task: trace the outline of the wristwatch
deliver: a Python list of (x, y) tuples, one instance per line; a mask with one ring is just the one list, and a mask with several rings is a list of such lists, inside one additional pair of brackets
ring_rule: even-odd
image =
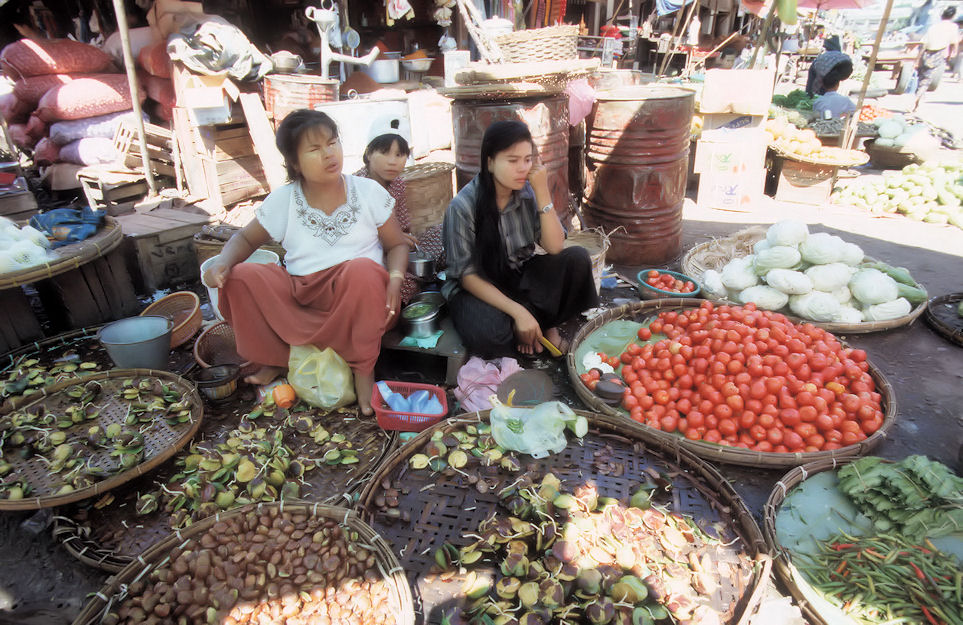
[(551, 202), (540, 209), (539, 208), (539, 212), (543, 214), (547, 214), (548, 213), (554, 209), (554, 204)]

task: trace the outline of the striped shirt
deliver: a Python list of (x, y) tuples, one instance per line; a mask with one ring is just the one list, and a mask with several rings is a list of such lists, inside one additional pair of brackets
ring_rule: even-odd
[[(446, 282), (442, 290), (446, 298), (451, 299), (460, 289), (460, 281), (464, 276), (481, 272), (475, 265), (475, 214), (478, 191), (478, 180), (477, 176), (460, 190), (447, 209), (443, 226), (443, 241), (447, 257)], [(509, 262), (513, 268), (518, 269), (535, 254), (536, 244), (541, 235), (540, 222), (533, 189), (527, 181), (523, 189), (514, 192), (504, 210), (500, 211), (500, 230), (505, 241)]]

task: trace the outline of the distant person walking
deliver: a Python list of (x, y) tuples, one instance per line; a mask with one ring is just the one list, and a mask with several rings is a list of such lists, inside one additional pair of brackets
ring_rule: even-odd
[(960, 29), (953, 20), (956, 14), (956, 8), (952, 6), (947, 8), (942, 12), (941, 21), (929, 27), (923, 39), (923, 53), (917, 69), (918, 75), (918, 83), (915, 103), (912, 110), (916, 111), (920, 104), (931, 83), (941, 75), (945, 68), (947, 60), (955, 57), (958, 51), (960, 40)]

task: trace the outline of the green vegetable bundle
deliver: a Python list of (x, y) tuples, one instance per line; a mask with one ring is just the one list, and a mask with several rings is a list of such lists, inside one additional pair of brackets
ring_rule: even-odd
[(861, 458), (840, 469), (838, 487), (855, 503), (862, 513), (871, 519), (878, 530), (884, 532), (894, 530), (919, 543), (926, 537), (935, 537), (963, 530), (963, 480), (952, 473), (945, 465), (914, 454), (897, 463), (888, 463), (877, 457)]

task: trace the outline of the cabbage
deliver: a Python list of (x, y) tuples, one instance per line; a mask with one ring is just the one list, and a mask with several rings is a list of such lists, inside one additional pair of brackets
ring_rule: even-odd
[(853, 276), (848, 285), (852, 295), (864, 305), (871, 305), (880, 304), (897, 299), (898, 295), (898, 289), (896, 281), (889, 276), (875, 269), (868, 268), (858, 270)]
[(745, 257), (732, 260), (724, 266), (721, 275), (721, 281), (726, 288), (738, 291), (745, 289), (758, 283), (758, 276), (750, 269), (756, 256), (750, 255)]
[(702, 277), (702, 286), (705, 291), (711, 295), (718, 298), (725, 298), (727, 295), (727, 291), (725, 286), (718, 271), (711, 269), (705, 271)]
[(29, 241), (25, 240), (14, 244), (8, 249), (12, 260), (19, 266), (18, 269), (30, 267), (47, 262), (47, 253), (45, 249)]
[(18, 270), (22, 267), (14, 260), (10, 251), (5, 249), (0, 249), (0, 275)]
[(859, 323), (863, 321), (863, 313), (859, 310), (850, 306), (842, 305), (834, 316), (832, 321), (840, 323)]
[(787, 304), (789, 298), (786, 294), (771, 287), (762, 285), (756, 285), (748, 288), (740, 292), (738, 298), (740, 302), (745, 303), (754, 302), (758, 308), (768, 310), (777, 310), (783, 307)]
[(25, 226), (19, 230), (22, 239), (30, 241), (36, 245), (45, 249), (49, 248), (51, 244), (48, 238), (42, 233), (36, 229), (30, 226)]
[(811, 291), (813, 287), (811, 278), (800, 272), (787, 269), (773, 269), (766, 274), (765, 279), (768, 285), (788, 295), (798, 295), (807, 293)]
[(770, 248), (771, 246), (767, 239), (763, 238), (755, 243), (753, 246), (753, 252), (758, 255), (761, 252)]
[(808, 293), (789, 297), (789, 308), (798, 316), (817, 321), (832, 321), (840, 308), (839, 302), (832, 294), (819, 291), (812, 291)]
[(896, 299), (882, 303), (866, 307), (863, 312), (865, 321), (882, 321), (899, 318), (909, 314), (912, 308), (911, 302), (901, 297)]
[(766, 238), (769, 244), (773, 246), (794, 246), (803, 242), (808, 237), (808, 227), (804, 223), (792, 220), (786, 220), (776, 223), (769, 227), (767, 231)]
[(852, 301), (852, 297), (851, 292), (848, 286), (844, 286), (831, 292), (841, 304), (846, 305)]
[(886, 139), (894, 139), (903, 133), (903, 125), (897, 121), (892, 120), (881, 123), (878, 129), (879, 137)]
[(857, 245), (849, 242), (845, 242), (843, 247), (842, 254), (840, 261), (848, 265), (855, 266), (862, 262), (864, 257), (864, 251)]
[(853, 269), (848, 265), (841, 263), (829, 263), (831, 264), (816, 265), (806, 270), (805, 273), (812, 281), (813, 285), (813, 289), (826, 292), (834, 292), (842, 287), (846, 287), (853, 274)]
[(837, 262), (841, 260), (845, 243), (841, 238), (827, 233), (819, 232), (809, 236), (800, 244), (799, 249), (802, 259), (814, 265), (828, 264)]
[(792, 268), (800, 262), (801, 258), (799, 251), (795, 247), (785, 246), (772, 246), (757, 253), (753, 265), (753, 269), (757, 274), (762, 275), (766, 274), (770, 269), (779, 268)]

